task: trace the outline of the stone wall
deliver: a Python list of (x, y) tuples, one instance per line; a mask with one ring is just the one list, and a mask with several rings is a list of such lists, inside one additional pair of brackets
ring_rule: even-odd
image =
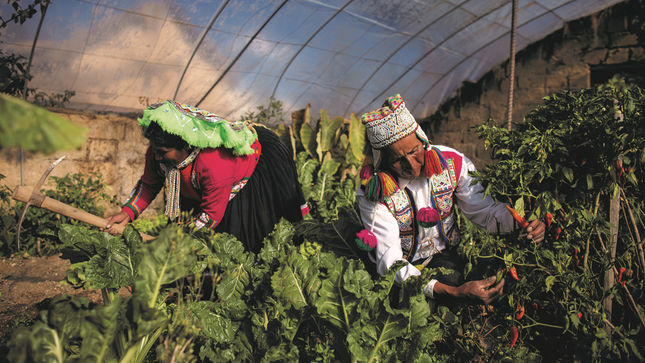
[[(630, 32), (641, 32), (645, 12), (639, 1), (631, 0), (584, 18), (567, 23), (564, 28), (529, 46), (517, 54), (516, 61), (513, 112), (513, 122), (521, 122), (524, 116), (541, 103), (544, 96), (563, 90), (578, 90), (590, 87), (590, 66), (632, 63), (645, 69), (645, 39)], [(464, 153), (474, 162), (479, 170), (492, 161), (485, 149), (483, 143), (470, 128), (490, 118), (500, 123), (505, 122), (508, 100), (508, 86), (509, 63), (507, 62), (490, 71), (476, 83), (464, 84), (453, 98), (446, 101), (434, 115), (419, 121), (434, 143), (450, 146)]]
[[(148, 143), (141, 133), (137, 120), (140, 115), (132, 114), (100, 113), (51, 108), (49, 110), (58, 114), (77, 124), (83, 125), (89, 128), (88, 138), (79, 150), (59, 152), (46, 156), (42, 154), (26, 152), (24, 156), (25, 161), (24, 165), (25, 185), (34, 185), (51, 163), (63, 155), (67, 155), (66, 159), (62, 161), (50, 175), (61, 177), (70, 174), (78, 173), (87, 174), (91, 172), (99, 173), (109, 188), (109, 195), (116, 195), (119, 202), (123, 202), (127, 197), (144, 170), (144, 157)], [(20, 148), (0, 149), (0, 173), (6, 177), (0, 183), (12, 188), (20, 184)], [(156, 208), (163, 208), (163, 197), (158, 197), (148, 210), (144, 213), (143, 217), (156, 215)], [(106, 215), (119, 209), (117, 206), (109, 206), (106, 211)], [(50, 179), (48, 187), (52, 187), (53, 183)]]

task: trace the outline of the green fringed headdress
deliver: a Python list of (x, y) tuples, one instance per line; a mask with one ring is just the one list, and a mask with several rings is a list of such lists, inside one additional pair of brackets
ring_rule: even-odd
[(242, 121), (230, 121), (218, 115), (194, 107), (168, 100), (162, 103), (156, 103), (151, 105), (145, 110), (142, 118), (138, 119), (140, 125), (146, 127), (152, 122), (159, 124), (163, 130), (171, 134), (179, 136), (190, 145), (199, 148), (211, 148), (224, 147), (232, 150), (234, 155), (247, 155), (255, 153), (251, 146), (257, 139), (256, 133)]

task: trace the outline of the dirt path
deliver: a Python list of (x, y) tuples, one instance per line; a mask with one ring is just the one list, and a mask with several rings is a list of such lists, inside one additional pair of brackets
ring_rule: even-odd
[(6, 341), (9, 337), (5, 335), (13, 330), (17, 324), (31, 320), (36, 316), (39, 310), (47, 307), (49, 300), (62, 294), (72, 294), (76, 296), (84, 296), (97, 303), (102, 303), (101, 295), (99, 290), (77, 290), (67, 285), (63, 285), (59, 282), (64, 279), (66, 270), (70, 267), (70, 260), (61, 259), (59, 255), (47, 257), (33, 257), (26, 259), (19, 257), (0, 259), (0, 342)]

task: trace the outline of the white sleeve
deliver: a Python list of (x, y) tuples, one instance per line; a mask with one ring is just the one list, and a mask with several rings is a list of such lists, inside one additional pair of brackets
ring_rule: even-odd
[[(359, 187), (357, 194), (357, 198), (363, 223), (366, 229), (371, 231), (375, 236), (377, 240), (376, 254), (377, 268), (377, 272), (381, 275), (386, 275), (390, 267), (398, 261), (406, 261), (401, 248), (398, 225), (396, 220), (385, 205), (368, 201), (363, 194)], [(397, 272), (395, 283), (400, 284), (411, 276), (420, 276), (420, 271), (409, 263)]]
[(482, 184), (470, 185), (475, 179), (467, 173), (470, 171), (476, 171), (474, 164), (466, 157), (459, 153), (463, 157), (460, 175), (454, 195), (456, 196), (458, 205), (466, 217), (472, 222), (480, 228), (484, 228), (493, 233), (511, 233), (515, 228), (513, 219), (506, 207), (507, 203), (496, 202), (490, 195), (484, 197)]

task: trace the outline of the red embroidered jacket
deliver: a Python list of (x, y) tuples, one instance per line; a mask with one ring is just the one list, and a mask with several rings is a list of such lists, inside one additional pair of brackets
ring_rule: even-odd
[[(255, 154), (239, 156), (233, 155), (230, 149), (222, 148), (206, 148), (202, 150), (194, 161), (181, 171), (180, 193), (185, 198), (196, 201), (195, 205), (199, 206), (203, 212), (199, 219), (206, 227), (213, 228), (218, 225), (224, 214), (233, 186), (248, 179), (252, 174), (258, 161), (262, 149), (257, 139), (251, 147), (255, 150)], [(163, 187), (165, 182), (165, 177), (153, 155), (152, 149), (148, 148), (145, 158), (145, 168), (142, 176), (122, 209), (133, 221), (149, 205)], [(189, 206), (181, 205), (182, 210), (190, 210)]]

